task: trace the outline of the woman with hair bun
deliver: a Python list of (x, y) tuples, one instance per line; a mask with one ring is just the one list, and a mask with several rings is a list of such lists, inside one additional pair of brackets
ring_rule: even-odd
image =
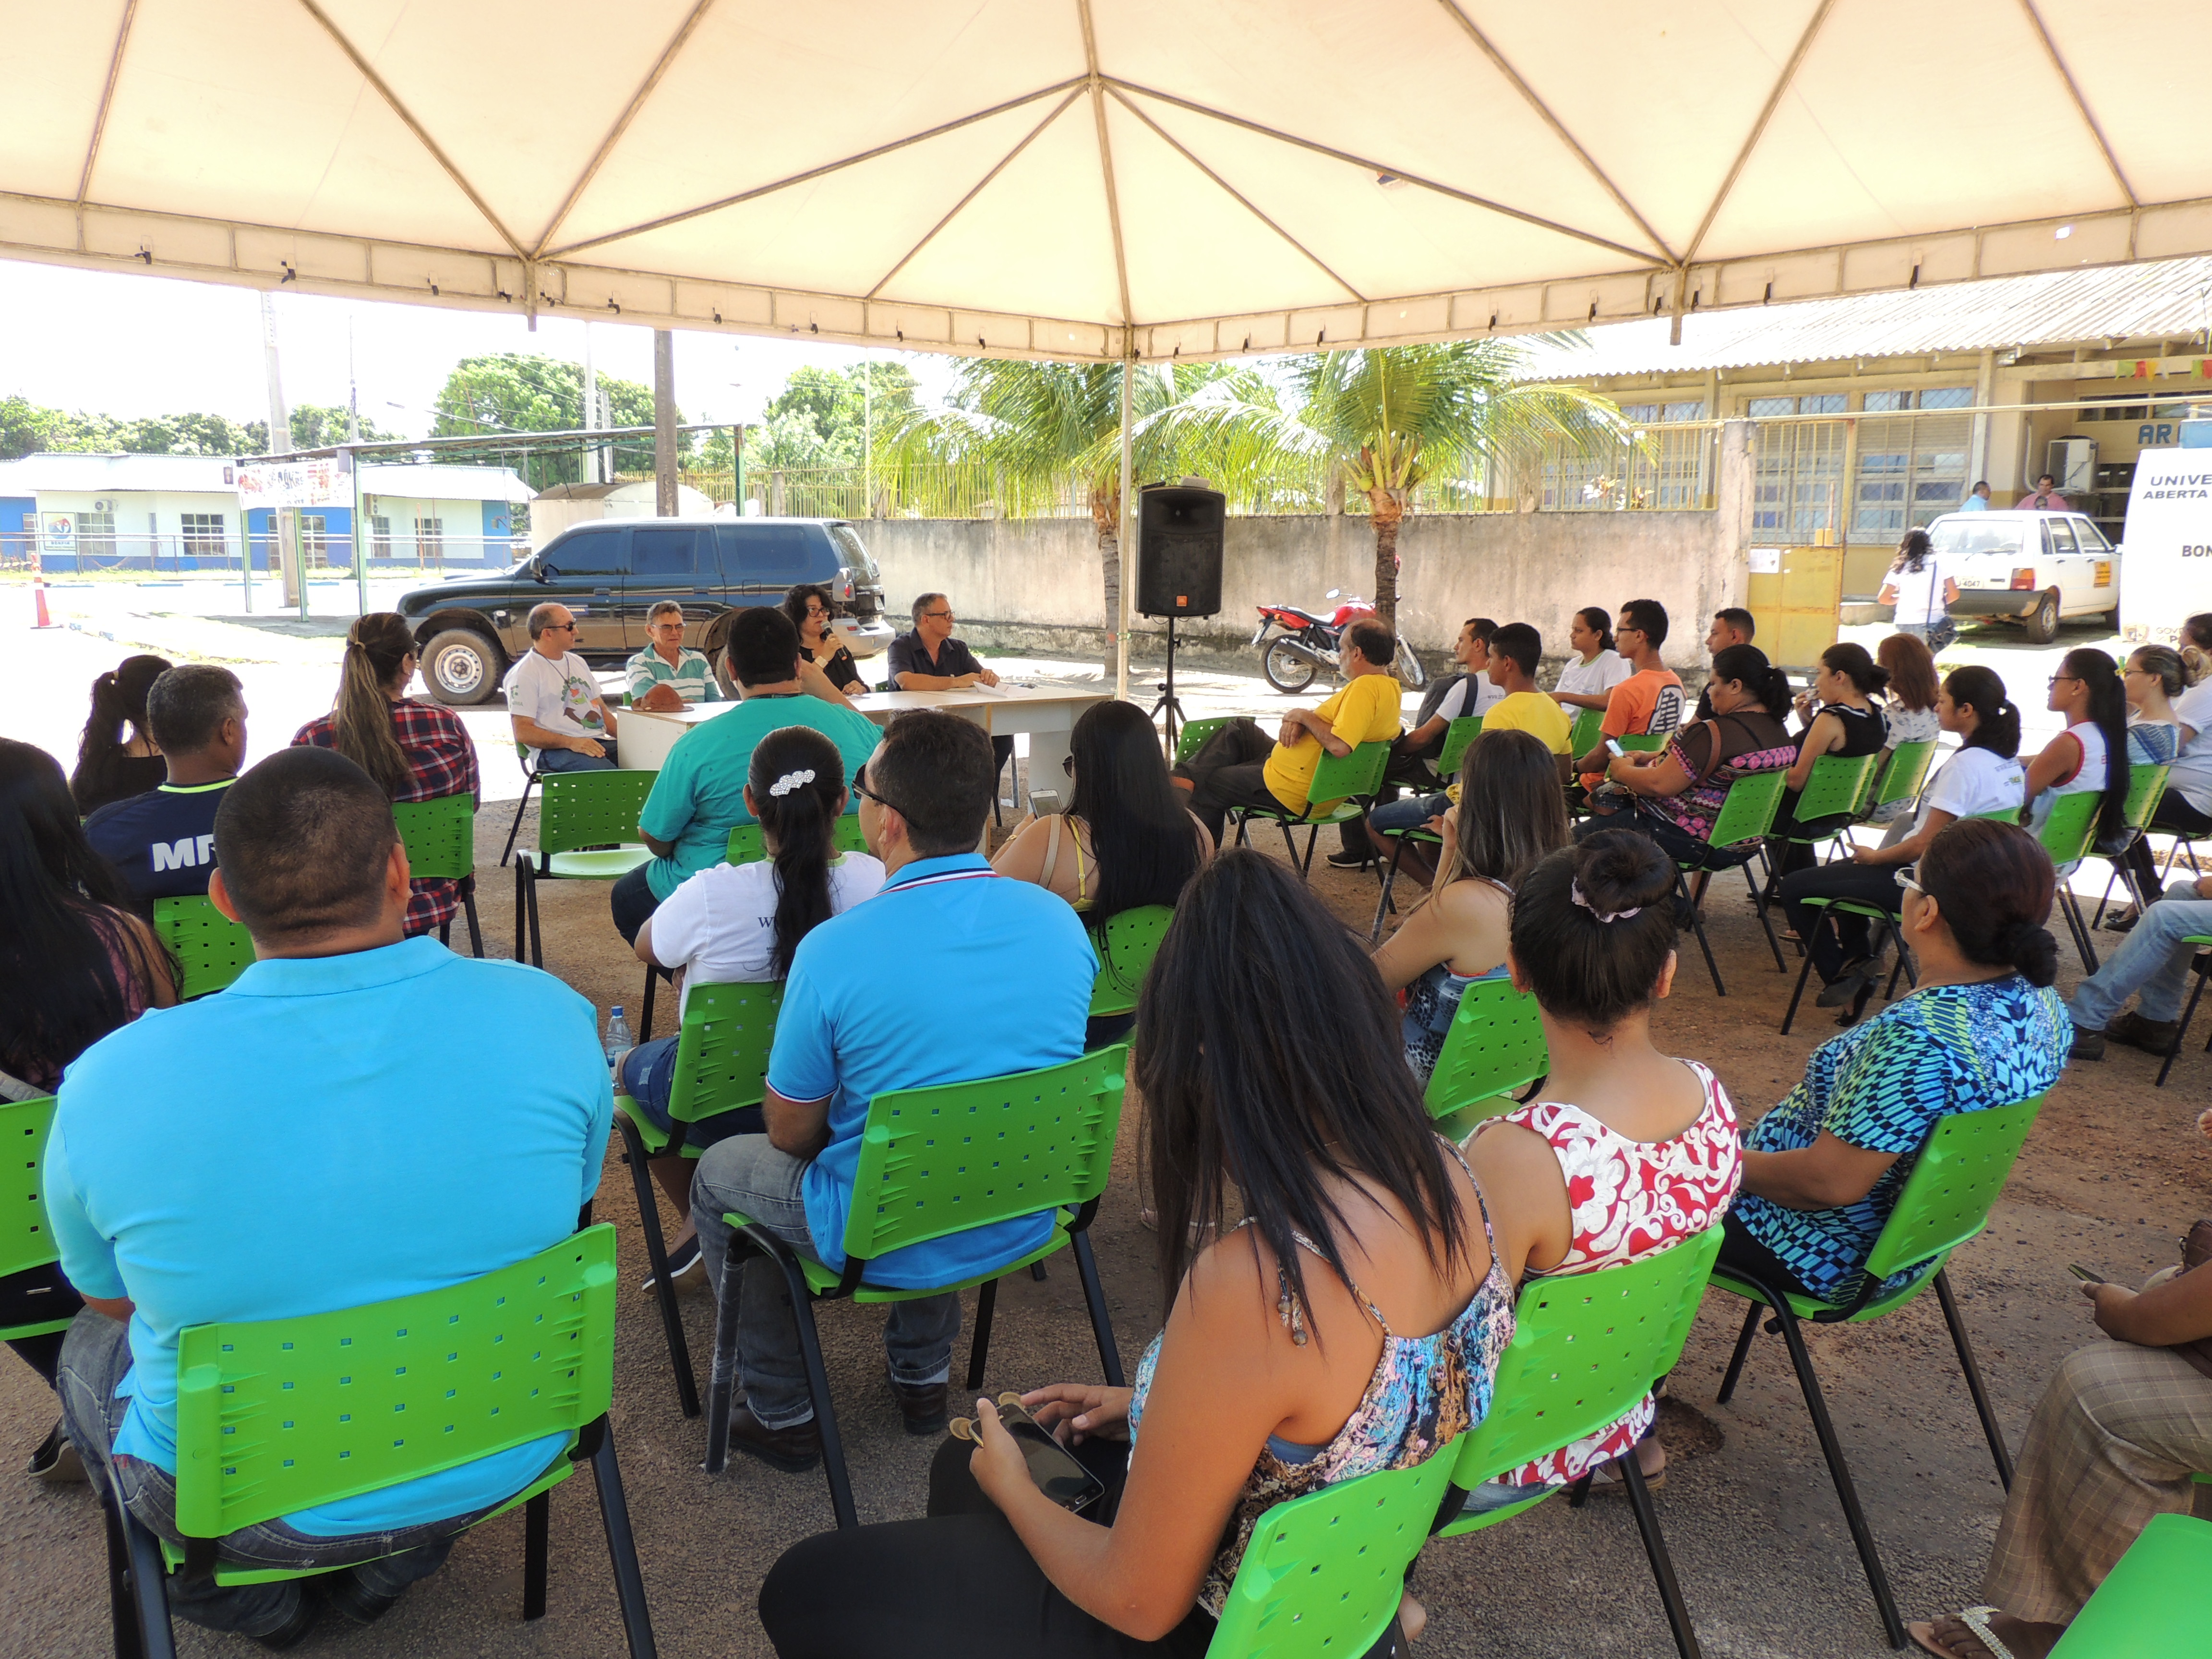
[[(1539, 1098), (1483, 1124), (1470, 1144), (1473, 1166), (1483, 1190), (1522, 1194), (1521, 1215), (1541, 1218), (1533, 1228), (1508, 1220), (1498, 1230), (1498, 1253), (1511, 1277), (1576, 1274), (1638, 1260), (1672, 1248), (1721, 1220), (1742, 1174), (1736, 1115), (1725, 1089), (1705, 1065), (1664, 1055), (1650, 1039), (1651, 1005), (1668, 994), (1676, 964), (1673, 902), (1674, 866), (1647, 837), (1615, 830), (1547, 854), (1519, 878), (1513, 898), (1508, 963), (1515, 985), (1537, 1000), (1552, 1065)], [(1614, 1425), (1493, 1481), (1470, 1496), (1466, 1508), (1476, 1513), (1532, 1497), (1539, 1486), (1568, 1483), (1636, 1449), (1647, 1480), (1664, 1468), (1664, 1453), (1650, 1434), (1656, 1407), (1650, 1395)]]
[[(2057, 948), (2047, 927), (2057, 876), (2039, 842), (2016, 824), (1976, 818), (1951, 823), (1930, 840), (1902, 895), (1901, 931), (1919, 960), (1919, 986), (1873, 1018), (1817, 1048), (1801, 1082), (1745, 1139), (1743, 1194), (1727, 1218), (1721, 1263), (1777, 1289), (1837, 1303), (1856, 1295), (1868, 1258), (1928, 1137), (1944, 1115), (2011, 1105), (2044, 1092), (2057, 1079), (2073, 1038), (2066, 1006), (2053, 989)], [(1885, 1295), (1910, 1284), (1925, 1263), (1896, 1273), (1881, 1286)]]
[(82, 733), (77, 760), (69, 784), (79, 817), (88, 817), (100, 806), (159, 787), (167, 779), (166, 762), (148, 732), (147, 695), (154, 681), (173, 665), (155, 654), (128, 656), (118, 667), (97, 676), (92, 687), (90, 714)]

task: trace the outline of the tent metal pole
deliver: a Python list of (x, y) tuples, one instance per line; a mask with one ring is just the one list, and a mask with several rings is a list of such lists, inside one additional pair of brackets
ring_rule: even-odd
[(363, 542), (363, 496), (357, 454), (349, 447), (341, 449), (342, 462), (350, 489), (349, 531), (349, 537), (357, 594), (357, 617), (368, 615), (367, 550)]
[(1127, 699), (1130, 672), (1133, 561), (1131, 551), (1133, 476), (1132, 443), (1133, 358), (1125, 353), (1121, 374), (1119, 488), (1117, 504), (1117, 554), (1120, 568), (1118, 615), (1108, 619), (1117, 637), (1115, 696), (1120, 701)]

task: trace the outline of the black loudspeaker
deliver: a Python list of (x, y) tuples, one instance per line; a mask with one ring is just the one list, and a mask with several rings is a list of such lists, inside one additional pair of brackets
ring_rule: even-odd
[(1139, 496), (1139, 552), (1134, 611), (1146, 617), (1173, 618), (1215, 616), (1219, 612), (1225, 515), (1225, 495), (1211, 489), (1182, 485), (1156, 485), (1145, 489)]

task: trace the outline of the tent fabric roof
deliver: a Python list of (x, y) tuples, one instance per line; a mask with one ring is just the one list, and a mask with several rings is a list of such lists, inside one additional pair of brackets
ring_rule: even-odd
[(1753, 8), (1708, 0), (633, 0), (612, 12), (574, 0), (236, 0), (216, 9), (183, 0), (0, 0), (17, 75), (0, 144), (0, 255), (314, 291), (946, 349), (1072, 357), (1203, 356), (1511, 331), (2212, 252), (2212, 148), (2176, 138), (2198, 103), (2202, 0), (1771, 0)]

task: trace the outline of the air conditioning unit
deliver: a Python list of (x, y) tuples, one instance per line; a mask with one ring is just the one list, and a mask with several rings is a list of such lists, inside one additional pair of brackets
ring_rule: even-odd
[(95, 500), (93, 509), (96, 512), (112, 512), (115, 510), (116, 502), (112, 499)]

